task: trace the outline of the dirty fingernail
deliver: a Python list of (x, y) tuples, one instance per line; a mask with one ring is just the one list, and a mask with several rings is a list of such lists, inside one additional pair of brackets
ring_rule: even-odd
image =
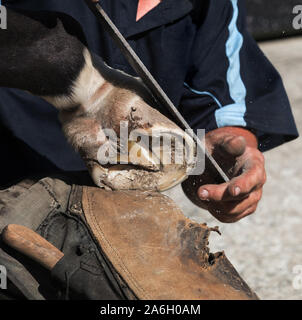
[(239, 187), (235, 187), (234, 191), (236, 192), (234, 192), (235, 196), (238, 196), (240, 194), (241, 190)]
[(201, 199), (204, 200), (206, 200), (208, 198), (209, 194), (210, 193), (206, 190), (205, 189), (201, 190), (199, 194)]

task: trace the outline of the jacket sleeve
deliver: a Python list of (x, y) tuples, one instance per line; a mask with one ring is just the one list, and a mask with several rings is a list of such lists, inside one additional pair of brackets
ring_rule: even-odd
[(248, 32), (246, 26), (244, 0), (210, 0), (205, 2), (203, 12), (197, 22), (197, 31), (195, 41), (192, 49), (191, 64), (184, 87), (180, 110), (194, 129), (204, 128), (208, 131), (225, 126), (236, 126), (245, 127), (253, 131), (258, 137), (260, 150), (265, 151), (297, 137), (298, 134), (289, 103), (280, 75), (264, 55)]

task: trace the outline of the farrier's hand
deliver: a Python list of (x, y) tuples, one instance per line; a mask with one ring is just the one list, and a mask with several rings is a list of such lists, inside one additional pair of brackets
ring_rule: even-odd
[(232, 127), (224, 127), (209, 132), (206, 136), (206, 144), (209, 151), (214, 157), (231, 179), (230, 182), (218, 185), (208, 184), (213, 182), (207, 172), (200, 176), (191, 176), (182, 185), (185, 193), (195, 204), (207, 210), (216, 218), (220, 221), (226, 223), (233, 223), (255, 212), (258, 204), (262, 196), (262, 189), (266, 180), (266, 176), (264, 164), (264, 158), (262, 154), (257, 148), (257, 139), (251, 132), (242, 128)]

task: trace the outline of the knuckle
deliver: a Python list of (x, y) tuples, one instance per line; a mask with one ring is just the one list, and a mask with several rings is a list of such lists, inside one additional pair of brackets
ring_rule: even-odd
[(241, 191), (244, 193), (249, 193), (255, 186), (259, 184), (263, 177), (262, 170), (258, 170), (260, 169), (256, 167), (247, 172), (246, 173), (246, 174), (236, 181), (239, 186), (241, 187)]
[(262, 163), (264, 164), (265, 162), (265, 158), (262, 152), (258, 151), (259, 159), (261, 162)]
[(256, 170), (255, 179), (255, 181), (258, 183), (256, 184), (261, 183), (262, 183), (264, 176), (264, 171), (262, 166), (257, 166), (255, 170)]
[(265, 159), (263, 155), (260, 151), (257, 151), (257, 155), (253, 157), (253, 163), (255, 167), (264, 168), (265, 164)]
[(250, 196), (250, 205), (254, 205), (252, 206), (259, 204), (257, 203), (261, 200), (262, 196), (262, 191), (260, 190), (256, 190), (258, 191), (254, 191)]
[(229, 216), (228, 218), (224, 218), (224, 223), (235, 223), (241, 220), (246, 217), (255, 213), (257, 208), (257, 205), (253, 205), (242, 213), (239, 213), (236, 215)]
[(247, 214), (252, 214), (256, 212), (257, 206), (254, 207), (247, 211)]
[(259, 164), (255, 166), (257, 170), (259, 178), (263, 184), (264, 182), (265, 184), (266, 178), (266, 173), (265, 166), (263, 164)]
[(247, 216), (252, 214), (256, 212), (257, 206), (258, 205), (253, 205), (253, 206), (246, 210), (246, 213), (245, 211), (244, 216)]
[(262, 192), (258, 192), (256, 196), (256, 197), (257, 205), (259, 201), (260, 201), (262, 197)]
[(250, 175), (248, 180), (246, 181), (247, 187), (251, 190), (257, 186), (263, 186), (266, 180), (266, 174), (262, 167), (258, 167), (256, 166), (253, 171), (250, 172)]
[(267, 175), (265, 169), (263, 173), (262, 185), (264, 185), (267, 181)]
[(264, 155), (261, 151), (257, 149), (253, 149), (253, 154), (252, 152), (253, 161), (256, 163), (260, 163), (258, 164), (264, 165), (265, 161), (265, 159)]

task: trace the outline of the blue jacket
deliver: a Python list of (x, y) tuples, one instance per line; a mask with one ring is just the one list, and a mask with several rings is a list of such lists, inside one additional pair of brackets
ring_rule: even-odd
[[(164, 0), (140, 20), (135, 22), (138, 0), (101, 0), (103, 7), (177, 107), (193, 128), (205, 128), (209, 131), (222, 126), (241, 126), (250, 129), (258, 136), (260, 149), (264, 151), (277, 146), (298, 136), (288, 99), (279, 74), (264, 55), (246, 30), (244, 0)], [(12, 168), (3, 179), (9, 180), (30, 174), (59, 169), (64, 171), (83, 170), (84, 166), (78, 155), (74, 153), (62, 134), (55, 109), (40, 99), (20, 91), (1, 88), (0, 93), (0, 127), (2, 132), (0, 142), (8, 152), (1, 153), (0, 166)], [(120, 52), (89, 10), (83, 0), (9, 0), (1, 2), (10, 7), (31, 10), (47, 10), (67, 13), (75, 18), (82, 26), (90, 49), (99, 55), (112, 67), (120, 69), (131, 74), (135, 74)]]

